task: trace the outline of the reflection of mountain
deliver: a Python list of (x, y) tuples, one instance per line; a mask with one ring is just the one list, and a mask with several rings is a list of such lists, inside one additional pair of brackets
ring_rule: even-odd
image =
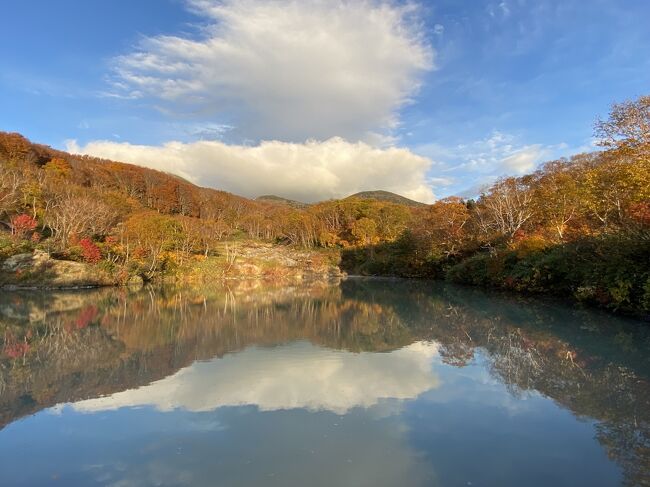
[[(650, 361), (648, 333), (618, 318), (591, 312), (488, 295), (478, 291), (421, 283), (389, 281), (347, 281), (340, 288), (278, 289), (147, 290), (131, 294), (119, 289), (36, 297), (5, 293), (0, 304), (0, 331), (4, 341), (0, 364), (0, 413), (2, 424), (56, 403), (75, 402), (78, 409), (91, 410), (149, 403), (163, 410), (174, 408), (205, 410), (223, 405), (255, 404), (262, 409), (301, 407), (342, 412), (354, 406), (372, 404), (383, 397), (411, 398), (436, 385), (426, 366), (435, 352), (448, 364), (461, 367), (470, 362), (478, 348), (487, 359), (492, 375), (509, 386), (514, 393), (537, 389), (577, 415), (597, 420), (599, 440), (624, 468), (630, 483), (645, 485), (650, 467)], [(298, 358), (294, 365), (275, 358), (287, 356), (287, 350), (295, 350)], [(434, 341), (436, 345), (413, 344), (420, 340)], [(269, 347), (284, 347), (275, 355)], [(201, 382), (207, 380), (208, 388), (201, 392)], [(361, 351), (380, 351), (388, 353), (366, 354)], [(301, 347), (310, 352), (301, 357)], [(197, 359), (209, 362), (192, 364)]]

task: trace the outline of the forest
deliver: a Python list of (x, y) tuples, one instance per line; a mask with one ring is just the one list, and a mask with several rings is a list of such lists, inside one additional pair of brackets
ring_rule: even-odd
[(213, 189), (201, 188), (179, 177), (126, 163), (70, 154), (31, 142), (17, 133), (0, 133), (0, 262), (10, 256), (41, 249), (60, 259), (85, 262), (99, 267), (124, 281), (134, 274), (148, 280), (181, 272), (186, 263), (208, 259), (221, 253), (225, 242), (252, 240), (339, 253), (341, 268), (355, 274), (439, 278), (461, 283), (522, 292), (564, 295), (614, 310), (646, 315), (650, 312), (650, 95), (632, 101), (614, 104), (607, 119), (595, 122), (595, 135), (600, 150), (547, 162), (530, 175), (499, 179), (474, 199), (444, 198), (431, 205), (418, 206), (360, 197), (326, 201), (302, 207), (268, 199), (256, 201)]

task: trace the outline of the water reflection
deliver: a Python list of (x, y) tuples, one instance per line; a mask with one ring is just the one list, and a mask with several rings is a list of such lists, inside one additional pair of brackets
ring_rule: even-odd
[(163, 412), (179, 408), (194, 412), (209, 411), (225, 406), (255, 405), (262, 411), (302, 408), (312, 411), (327, 410), (341, 415), (356, 407), (371, 407), (384, 398), (412, 399), (435, 387), (438, 382), (431, 368), (431, 360), (437, 353), (437, 345), (419, 342), (386, 354), (338, 352), (322, 349), (303, 341), (270, 349), (250, 348), (240, 353), (204, 362), (197, 362), (164, 379), (143, 387), (114, 394), (110, 396), (74, 403), (73, 408), (78, 411), (98, 411), (128, 407), (150, 405)]
[[(337, 286), (267, 288), (250, 284), (202, 289), (105, 290), (75, 293), (5, 294), (0, 297), (0, 325), (3, 339), (0, 368), (0, 458), (10, 485), (37, 485), (45, 480), (63, 485), (212, 485), (218, 476), (222, 485), (468, 485), (617, 485), (650, 485), (650, 341), (644, 325), (595, 312), (571, 309), (557, 304), (514, 299), (433, 283), (352, 280)], [(32, 452), (31, 469), (16, 452), (21, 443)]]

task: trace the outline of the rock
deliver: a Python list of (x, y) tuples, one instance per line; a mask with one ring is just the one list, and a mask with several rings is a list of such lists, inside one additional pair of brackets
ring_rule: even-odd
[(7, 288), (70, 288), (103, 286), (115, 284), (114, 279), (106, 273), (93, 266), (83, 263), (53, 259), (47, 252), (37, 250), (32, 253), (14, 255), (5, 260), (0, 268), (0, 286)]
[(217, 257), (212, 257), (201, 261), (201, 263), (188, 271), (187, 275), (191, 276), (191, 280), (206, 282), (216, 279), (263, 279), (269, 281), (298, 281), (329, 280), (339, 278), (343, 275), (335, 262), (337, 256), (330, 251), (298, 249), (294, 247), (267, 243), (251, 242), (226, 244)]
[(34, 266), (40, 266), (50, 259), (49, 253), (37, 250), (32, 253), (17, 254), (6, 259), (2, 266), (2, 271), (7, 272), (19, 272), (30, 268)]
[(87, 304), (87, 294), (71, 293), (66, 290), (48, 292), (46, 297), (41, 293), (36, 292), (22, 293), (18, 296), (12, 295), (8, 293), (0, 293), (0, 317), (8, 319), (35, 322), (43, 321), (49, 314), (56, 313), (62, 313), (79, 309)]

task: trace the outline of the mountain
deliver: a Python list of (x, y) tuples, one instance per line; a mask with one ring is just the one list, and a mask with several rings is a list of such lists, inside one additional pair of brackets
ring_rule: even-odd
[(426, 206), (424, 203), (418, 202), (389, 191), (379, 190), (373, 191), (365, 191), (353, 194), (345, 199), (355, 198), (356, 199), (367, 199), (379, 201), (384, 201), (403, 205), (411, 207), (421, 207)]
[(289, 199), (274, 195), (263, 195), (256, 198), (255, 200), (259, 202), (271, 203), (289, 206), (289, 207), (301, 209), (309, 206), (309, 204)]
[[(423, 203), (415, 201), (391, 192), (383, 190), (370, 191), (358, 192), (343, 199), (362, 199), (393, 203), (411, 207), (413, 208), (427, 206)], [(302, 209), (309, 207), (310, 204), (297, 201), (275, 195), (263, 195), (256, 198), (256, 202), (271, 203), (288, 206), (293, 208)]]

